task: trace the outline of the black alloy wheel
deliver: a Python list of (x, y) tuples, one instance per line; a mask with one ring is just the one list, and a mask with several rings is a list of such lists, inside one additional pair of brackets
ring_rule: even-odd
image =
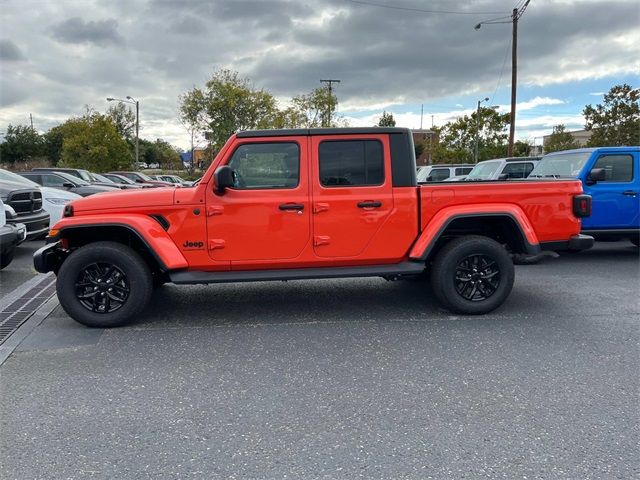
[(455, 275), (455, 283), (456, 291), (464, 298), (470, 301), (477, 302), (485, 300), (492, 296), (498, 289), (500, 282), (500, 270), (497, 262), (487, 255), (479, 254), (472, 254), (462, 259), (457, 265)]
[(75, 284), (75, 290), (76, 296), (81, 305), (92, 312), (103, 313), (111, 313), (116, 311), (124, 305), (129, 297), (130, 291), (129, 282), (125, 274), (119, 268), (112, 264), (100, 262), (90, 264), (80, 271)]

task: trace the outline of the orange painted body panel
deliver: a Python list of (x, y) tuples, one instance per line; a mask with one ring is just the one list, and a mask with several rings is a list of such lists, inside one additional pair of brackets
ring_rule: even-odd
[[(350, 266), (398, 263), (421, 255), (436, 238), (440, 229), (453, 216), (464, 214), (507, 213), (517, 220), (530, 245), (551, 241), (566, 241), (580, 231), (580, 221), (572, 213), (572, 197), (583, 192), (579, 181), (462, 182), (415, 187), (393, 187), (391, 158), (388, 134), (368, 133), (361, 135), (326, 135), (271, 137), (231, 137), (216, 157), (198, 185), (191, 188), (159, 188), (96, 195), (73, 201), (74, 217), (63, 218), (54, 228), (82, 225), (122, 224), (134, 229), (143, 237), (168, 268), (216, 271)], [(300, 147), (300, 180), (295, 188), (244, 190), (230, 188), (222, 195), (215, 194), (213, 175), (216, 168), (227, 163), (239, 144), (277, 142), (297, 142)], [(318, 148), (322, 141), (375, 139), (382, 143), (384, 158), (384, 182), (377, 186), (351, 187), (324, 187), (320, 184)], [(161, 215), (170, 223), (167, 231), (150, 215)], [(280, 205), (293, 203), (302, 205), (301, 210), (280, 210)], [(380, 202), (379, 207), (358, 208), (358, 202)]]

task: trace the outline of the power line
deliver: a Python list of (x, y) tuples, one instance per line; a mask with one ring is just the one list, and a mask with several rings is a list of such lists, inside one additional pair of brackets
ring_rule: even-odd
[(389, 5), (371, 2), (360, 0), (347, 0), (347, 1), (355, 4), (364, 5), (397, 10), (416, 12), (423, 13), (441, 14), (464, 15), (489, 15), (505, 13), (504, 11), (496, 12), (466, 12), (460, 11), (438, 10), (431, 10), (397, 6), (393, 5)]
[(502, 79), (508, 56), (508, 54), (511, 48), (511, 40), (510, 40), (506, 50), (505, 53), (498, 81), (490, 102), (490, 106), (494, 106), (494, 100), (498, 90), (500, 88)]

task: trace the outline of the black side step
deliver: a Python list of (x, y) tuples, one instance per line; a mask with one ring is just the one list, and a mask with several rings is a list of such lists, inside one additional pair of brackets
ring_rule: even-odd
[(198, 284), (263, 281), (292, 280), (336, 278), (389, 276), (416, 275), (424, 271), (425, 265), (419, 262), (404, 262), (398, 264), (369, 266), (333, 267), (294, 269), (213, 272), (205, 271), (179, 271), (169, 272), (170, 281), (175, 284)]

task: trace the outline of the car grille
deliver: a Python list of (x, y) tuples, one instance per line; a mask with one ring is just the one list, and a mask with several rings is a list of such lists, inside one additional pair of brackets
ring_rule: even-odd
[(21, 190), (10, 193), (6, 203), (14, 209), (18, 215), (28, 213), (35, 213), (42, 210), (42, 195), (40, 191), (36, 190)]

